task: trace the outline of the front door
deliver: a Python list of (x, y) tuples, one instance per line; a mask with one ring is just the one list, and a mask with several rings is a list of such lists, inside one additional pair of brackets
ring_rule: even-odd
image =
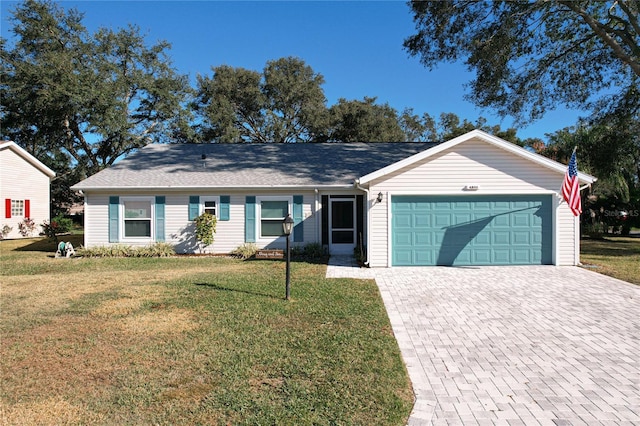
[(336, 199), (330, 199), (330, 216), (329, 231), (330, 245), (329, 249), (331, 254), (347, 254), (352, 255), (356, 244), (356, 219), (355, 198), (340, 198)]

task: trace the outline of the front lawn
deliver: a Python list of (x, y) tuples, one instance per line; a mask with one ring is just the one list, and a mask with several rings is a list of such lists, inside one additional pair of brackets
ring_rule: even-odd
[(54, 245), (40, 240), (0, 241), (1, 287), (0, 405), (3, 424), (287, 424), (371, 424), (404, 425), (413, 404), (412, 389), (378, 291), (374, 281), (324, 278), (326, 265), (293, 262), (291, 300), (284, 301), (284, 264), (280, 261), (244, 261), (213, 257), (53, 259)]
[(592, 268), (597, 272), (604, 274), (632, 283), (640, 285), (640, 237), (621, 237), (607, 236), (606, 238), (598, 239), (585, 238), (581, 240), (581, 262), (587, 267)]

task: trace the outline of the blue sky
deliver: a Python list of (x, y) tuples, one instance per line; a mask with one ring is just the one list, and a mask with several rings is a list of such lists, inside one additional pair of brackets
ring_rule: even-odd
[[(436, 117), (443, 112), (452, 112), (471, 121), (483, 115), (491, 125), (499, 124), (503, 129), (514, 125), (511, 119), (501, 120), (489, 110), (482, 110), (464, 100), (465, 86), (472, 77), (463, 64), (441, 64), (436, 70), (430, 71), (421, 65), (417, 58), (411, 58), (402, 47), (403, 40), (412, 34), (415, 28), (409, 8), (404, 1), (98, 1), (58, 1), (65, 8), (75, 8), (85, 14), (84, 24), (92, 32), (101, 27), (121, 28), (131, 24), (138, 25), (149, 44), (163, 39), (172, 44), (170, 55), (178, 72), (190, 75), (193, 82), (197, 74), (211, 75), (211, 67), (224, 64), (260, 71), (269, 60), (290, 56), (300, 57), (325, 79), (324, 90), (329, 107), (340, 98), (361, 99), (366, 96), (377, 97), (377, 103), (387, 103), (400, 112), (407, 106), (419, 114), (426, 112)], [(518, 130), (520, 138), (540, 137), (576, 123), (577, 118), (587, 113), (560, 108), (550, 112), (542, 119)], [(17, 2), (1, 0), (0, 4), (2, 36), (10, 39), (8, 12)]]

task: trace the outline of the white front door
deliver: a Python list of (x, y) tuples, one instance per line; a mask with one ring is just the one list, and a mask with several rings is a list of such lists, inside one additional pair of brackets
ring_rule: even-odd
[(330, 242), (329, 249), (331, 254), (347, 254), (352, 255), (356, 244), (356, 219), (355, 198), (338, 198), (334, 199), (330, 199), (329, 229), (329, 236)]

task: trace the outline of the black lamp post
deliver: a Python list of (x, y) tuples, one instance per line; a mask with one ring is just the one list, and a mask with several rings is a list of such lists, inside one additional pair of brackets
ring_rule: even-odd
[(283, 231), (286, 238), (286, 296), (286, 300), (289, 300), (290, 292), (290, 235), (292, 231), (293, 227), (294, 221), (288, 213), (283, 222)]

